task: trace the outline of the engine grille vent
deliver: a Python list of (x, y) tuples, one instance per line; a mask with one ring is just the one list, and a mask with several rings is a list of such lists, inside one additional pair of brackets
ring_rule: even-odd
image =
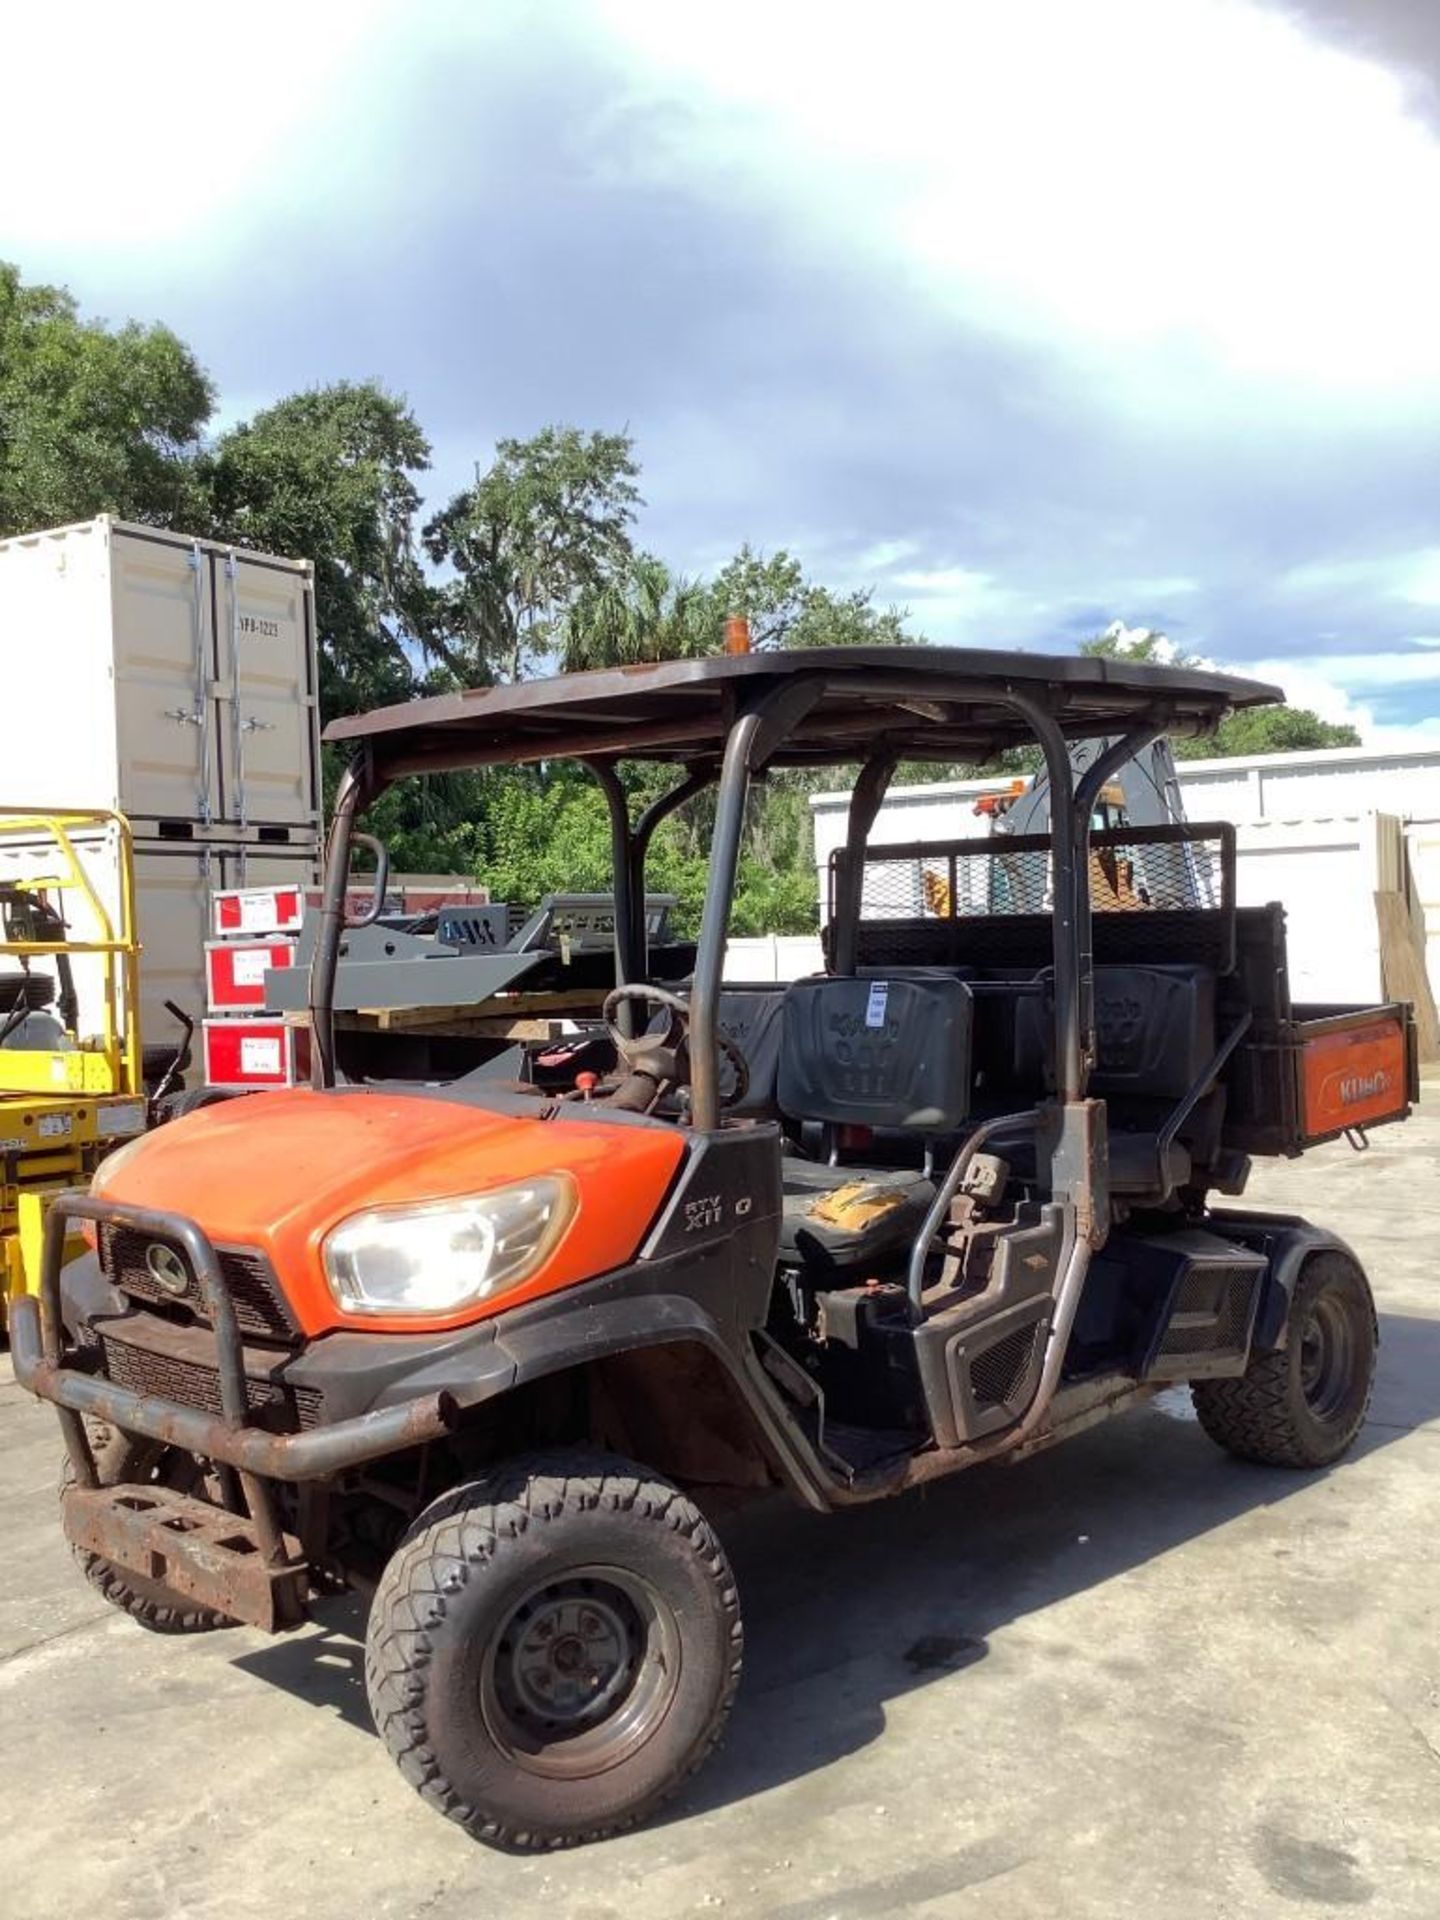
[[(100, 1342), (105, 1373), (112, 1382), (135, 1392), (166, 1399), (219, 1417), (222, 1411), (218, 1369), (149, 1348), (135, 1346), (103, 1334)], [(323, 1412), (323, 1395), (315, 1388), (286, 1386), (267, 1379), (246, 1376), (247, 1405), (253, 1414), (264, 1410), (284, 1417), (266, 1422), (292, 1430), (319, 1425)]]
[[(218, 1254), (223, 1280), (235, 1306), (237, 1320), (242, 1333), (289, 1343), (295, 1342), (299, 1331), (267, 1260), (258, 1252), (223, 1250)], [(131, 1297), (150, 1303), (175, 1305), (175, 1297), (156, 1284), (145, 1259), (154, 1240), (140, 1232), (106, 1223), (101, 1228), (99, 1250), (101, 1266), (114, 1285)], [(199, 1284), (192, 1272), (186, 1293), (178, 1298), (202, 1320), (208, 1320)]]
[(969, 1374), (972, 1397), (977, 1406), (991, 1408), (1009, 1401), (1020, 1387), (1030, 1366), (1037, 1328), (1032, 1324), (1004, 1336), (970, 1363)]

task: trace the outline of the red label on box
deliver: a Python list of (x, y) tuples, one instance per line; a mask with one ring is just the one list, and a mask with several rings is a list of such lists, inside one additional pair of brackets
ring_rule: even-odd
[(310, 896), (318, 903), (319, 893), (295, 883), (268, 887), (219, 890), (212, 894), (212, 921), (214, 934), (221, 936), (255, 935), (299, 932)]
[(206, 1085), (221, 1087), (288, 1087), (308, 1078), (308, 1030), (291, 1027), (281, 1020), (239, 1018), (232, 1020), (212, 1020), (203, 1022), (204, 1074)]
[(293, 937), (277, 935), (265, 940), (218, 941), (207, 943), (205, 954), (208, 1005), (212, 1011), (263, 1009), (265, 1005), (265, 976), (268, 970), (290, 968), (294, 963), (298, 943)]

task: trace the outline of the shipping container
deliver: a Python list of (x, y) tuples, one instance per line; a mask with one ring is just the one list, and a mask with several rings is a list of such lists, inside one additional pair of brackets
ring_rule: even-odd
[(310, 564), (191, 539), (103, 516), (91, 522), (0, 542), (0, 637), (9, 671), (0, 716), (0, 798), (28, 806), (98, 806), (125, 812), (138, 839), (314, 846), (321, 825), (313, 571)]

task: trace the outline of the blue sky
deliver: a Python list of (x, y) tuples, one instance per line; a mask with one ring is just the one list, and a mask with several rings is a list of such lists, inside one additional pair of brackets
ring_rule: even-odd
[(253, 3), (242, 12), (155, 3), (135, 9), (66, 8), (64, 62), (44, 10), (7, 22), (7, 101), (0, 132), (0, 254), (71, 286), (88, 312), (165, 319), (190, 342), (219, 383), (227, 419), (307, 383), (373, 375), (406, 394), (436, 445), (430, 499), (447, 498), (502, 434), (527, 434), (551, 419), (631, 430), (644, 463), (644, 542), (688, 572), (719, 564), (741, 541), (792, 548), (832, 586), (872, 585), (934, 640), (1061, 647), (1118, 617), (1265, 678), (1376, 739), (1440, 741), (1440, 252), (1433, 241), (1440, 190), (1439, 44), (1416, 1), (1261, 6), (1249, 0), (1040, 0), (683, 6), (667, 0)]

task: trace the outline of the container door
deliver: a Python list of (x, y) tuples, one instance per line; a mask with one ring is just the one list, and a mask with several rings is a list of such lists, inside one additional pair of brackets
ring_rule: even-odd
[(219, 627), (220, 690), (225, 711), (222, 726), (221, 755), (224, 820), (236, 830), (256, 839), (280, 838), (273, 830), (288, 829), (310, 838), (319, 823), (317, 709), (315, 677), (312, 575), (309, 571), (238, 552), (214, 555)]
[(142, 950), (140, 964), (142, 1042), (148, 1049), (178, 1039), (182, 1030), (164, 1004), (172, 999), (197, 1022), (196, 1052), (198, 1057), (198, 1024), (207, 1006), (204, 951), (209, 932), (210, 890), (221, 883), (221, 858), (203, 845), (136, 844), (135, 853), (136, 915)]
[(141, 836), (162, 820), (207, 826), (218, 814), (220, 773), (215, 692), (214, 611), (208, 554), (198, 546), (116, 530), (112, 538), (113, 667), (119, 758), (119, 803)]
[(164, 1003), (171, 999), (197, 1021), (196, 1053), (198, 1062), (198, 1027), (208, 1001), (205, 961), (206, 944), (211, 938), (211, 896), (214, 889), (292, 883), (313, 885), (317, 864), (308, 852), (149, 842), (135, 847), (136, 917), (141, 944), (141, 1035), (145, 1047), (159, 1047), (178, 1037), (180, 1030)]
[[(228, 846), (218, 857), (213, 869), (212, 886), (230, 889), (258, 890), (275, 887), (299, 887), (306, 890), (318, 885), (319, 862), (313, 845), (285, 849), (263, 845)], [(207, 931), (207, 937), (213, 937), (213, 927)]]
[(109, 541), (107, 525), (102, 521), (75, 528), (0, 542), (0, 653), (6, 671), (0, 700), (0, 783), (6, 803), (38, 807), (118, 806), (112, 649)]

